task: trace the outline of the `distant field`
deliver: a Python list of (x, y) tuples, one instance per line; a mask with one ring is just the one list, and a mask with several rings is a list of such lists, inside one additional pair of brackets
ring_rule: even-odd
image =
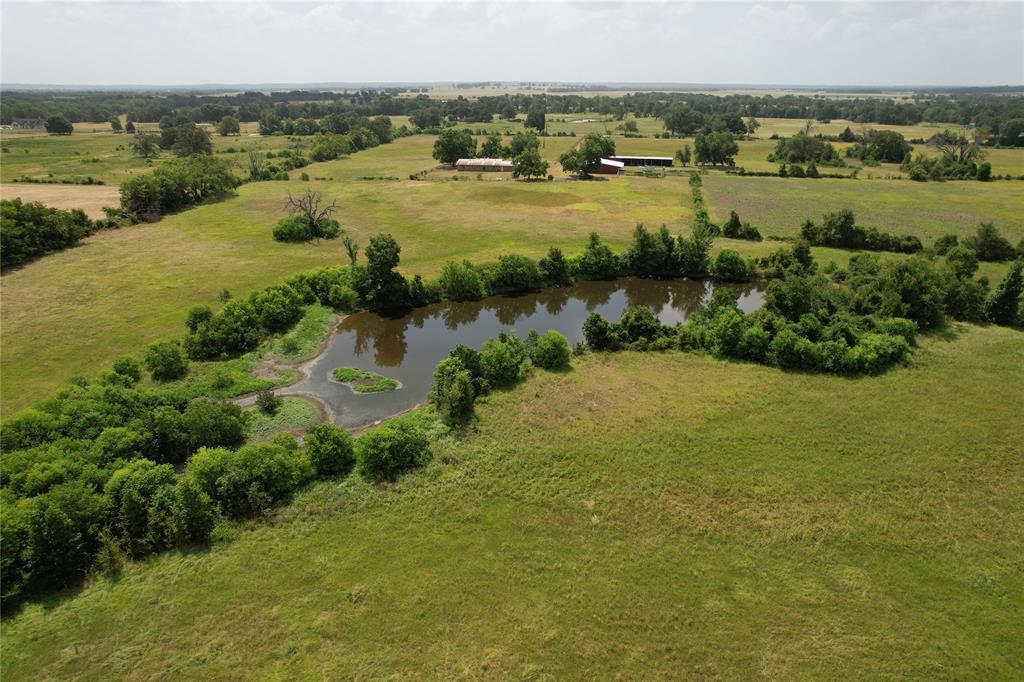
[[(341, 206), (337, 218), (364, 245), (375, 232), (391, 232), (402, 246), (402, 271), (434, 274), (448, 258), (492, 259), (511, 250), (539, 257), (552, 245), (577, 254), (593, 230), (618, 249), (625, 247), (637, 222), (688, 232), (694, 214), (686, 173), (663, 178), (615, 177), (584, 181), (566, 180), (557, 165), (558, 156), (578, 141), (570, 137), (542, 137), (542, 153), (551, 163), (556, 182), (513, 182), (507, 174), (461, 173), (439, 167), (431, 155), (433, 137), (416, 135), (335, 161), (315, 164), (305, 169), (314, 181), (265, 182), (243, 185), (233, 197), (164, 218), (161, 222), (95, 235), (73, 249), (49, 255), (2, 277), (3, 412), (22, 408), (46, 396), (73, 374), (93, 374), (124, 352), (135, 352), (152, 339), (182, 333), (185, 311), (195, 303), (216, 304), (216, 295), (225, 286), (240, 296), (313, 266), (345, 262), (340, 242), (299, 245), (279, 244), (270, 237), (271, 226), (284, 215), (283, 201), (287, 193), (317, 188)], [(803, 219), (849, 206), (862, 223), (895, 232), (917, 234), (928, 241), (949, 231), (970, 232), (981, 220), (992, 220), (1016, 243), (1024, 234), (1024, 183), (920, 183), (873, 180), (805, 180), (733, 177), (712, 173), (705, 176), (705, 196), (715, 220), (724, 220), (733, 208), (768, 235), (795, 236)], [(681, 141), (616, 138), (619, 153), (671, 155)], [(63, 144), (114, 144), (124, 137), (102, 134), (40, 139), (41, 151)], [(766, 255), (779, 244), (718, 240), (715, 249), (730, 248), (749, 256)], [(287, 137), (247, 138), (215, 138), (218, 148), (289, 144)], [(770, 145), (766, 140), (744, 143), (742, 153), (755, 161)], [(819, 258), (845, 263), (851, 252), (815, 249)], [(985, 273), (997, 278), (1006, 266), (986, 265)], [(425, 181), (409, 181), (409, 174), (428, 171)], [(30, 186), (44, 191), (65, 186)]]
[(947, 337), (922, 339), (913, 366), (855, 380), (800, 373), (676, 352), (587, 355), (565, 373), (536, 373), (524, 386), (487, 397), (467, 438), (441, 443), (431, 464), (385, 488), (352, 477), (318, 483), (265, 522), (238, 524), (210, 549), (153, 556), (78, 592), (52, 597), (4, 617), (4, 679), (238, 679), (356, 679), (634, 679), (693, 679), (1020, 680), (1024, 673), (1021, 651), (1024, 575), (1022, 422), (1019, 407), (1024, 401), (1024, 333), (1004, 328), (957, 325)]
[[(0, 154), (0, 181), (7, 183), (25, 176), (41, 179), (83, 179), (90, 177), (114, 186), (133, 176), (150, 171), (154, 165), (174, 157), (167, 151), (151, 162), (136, 156), (130, 151), (131, 135), (109, 133), (109, 125), (106, 131), (96, 133), (76, 132), (68, 136), (53, 136), (42, 134), (12, 134), (5, 132), (1, 138), (3, 150)], [(214, 134), (212, 138), (216, 156), (234, 163), (239, 173), (247, 172), (248, 150), (271, 151), (283, 149), (297, 144), (288, 137), (248, 135), (224, 137)], [(308, 138), (297, 143), (303, 147), (308, 146)], [(227, 153), (228, 148), (235, 148), (234, 152)]]
[(119, 205), (119, 194), (117, 186), (101, 185), (64, 185), (17, 183), (0, 184), (0, 199), (9, 199), (20, 198), (26, 202), (41, 202), (49, 206), (62, 209), (83, 209), (91, 218), (100, 218), (104, 216), (102, 207), (115, 207)]
[(899, 234), (915, 234), (927, 243), (946, 233), (965, 234), (974, 230), (981, 221), (993, 221), (1014, 244), (1024, 236), (1024, 183), (1016, 181), (984, 183), (973, 181), (920, 183), (909, 181), (758, 178), (709, 174), (704, 177), (705, 196), (714, 220), (725, 220), (732, 209), (768, 234), (795, 236), (805, 218), (819, 220), (824, 213), (846, 208), (853, 210), (860, 224)]

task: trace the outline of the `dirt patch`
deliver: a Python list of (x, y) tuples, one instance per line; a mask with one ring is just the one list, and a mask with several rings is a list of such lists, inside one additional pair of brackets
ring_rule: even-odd
[(106, 206), (115, 207), (119, 205), (119, 191), (116, 186), (104, 185), (76, 185), (13, 183), (2, 183), (0, 187), (0, 198), (5, 199), (21, 198), (25, 202), (41, 202), (48, 206), (63, 209), (83, 209), (92, 219), (104, 217), (102, 207)]

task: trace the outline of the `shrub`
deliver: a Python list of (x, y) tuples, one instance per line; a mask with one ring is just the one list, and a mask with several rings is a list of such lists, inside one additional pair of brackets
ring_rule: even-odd
[(207, 322), (200, 324), (195, 333), (185, 337), (185, 349), (191, 359), (209, 359), (240, 354), (255, 349), (265, 335), (255, 307), (251, 302), (235, 299), (228, 301), (220, 312)]
[(169, 381), (183, 378), (187, 372), (187, 363), (183, 356), (177, 343), (169, 341), (161, 341), (149, 345), (145, 351), (144, 362), (153, 379), (157, 381)]
[(490, 340), (485, 343), (480, 353), (480, 361), (482, 374), (490, 387), (504, 387), (511, 386), (524, 378), (530, 369), (526, 363), (527, 359), (524, 344), (514, 335), (506, 335), (502, 334), (499, 338)]
[(600, 238), (596, 232), (592, 232), (589, 236), (588, 244), (583, 253), (572, 261), (572, 266), (575, 273), (580, 279), (595, 280), (611, 279), (617, 276), (619, 268), (618, 259), (608, 246), (601, 242)]
[(428, 439), (411, 420), (399, 418), (387, 421), (377, 428), (363, 433), (356, 442), (355, 453), (358, 473), (366, 479), (374, 482), (393, 481), (402, 472), (420, 465), (425, 459), (428, 453)]
[(98, 464), (105, 465), (118, 460), (126, 461), (140, 457), (146, 446), (145, 437), (136, 430), (124, 427), (111, 426), (104, 429), (92, 444), (91, 450), (92, 456)]
[(554, 330), (549, 330), (538, 338), (530, 354), (530, 359), (535, 366), (550, 370), (561, 369), (569, 366), (570, 358), (570, 350), (566, 337)]
[(293, 216), (279, 221), (273, 228), (272, 233), (275, 240), (280, 242), (299, 243), (307, 242), (313, 240), (313, 235), (309, 228), (309, 226), (301, 217)]
[(661, 334), (662, 326), (657, 318), (649, 307), (642, 305), (627, 307), (622, 313), (617, 326), (623, 339), (628, 342), (647, 341), (653, 341)]
[(732, 281), (743, 281), (750, 278), (750, 273), (747, 264), (739, 253), (731, 250), (723, 250), (717, 255), (714, 266), (714, 273), (721, 279)]
[(965, 239), (964, 244), (975, 251), (979, 259), (983, 261), (1004, 261), (1014, 258), (1016, 254), (1014, 247), (999, 231), (992, 223), (982, 223), (978, 228), (975, 234)]
[(455, 301), (476, 300), (482, 297), (484, 293), (483, 283), (479, 274), (467, 259), (460, 264), (454, 261), (449, 261), (444, 264), (438, 282), (444, 297)]
[(0, 200), (0, 266), (9, 267), (20, 264), (47, 253), (71, 247), (96, 230), (96, 226), (82, 210), (63, 210), (47, 207), (38, 202), (24, 203), (18, 198), (11, 200)]
[(496, 265), (485, 270), (487, 290), (492, 294), (509, 293), (518, 293), (537, 290), (544, 283), (539, 268), (535, 261), (525, 256), (514, 254), (500, 256)]
[(583, 329), (584, 336), (587, 346), (592, 350), (598, 351), (607, 350), (614, 350), (617, 345), (617, 340), (613, 332), (612, 327), (604, 317), (597, 313), (591, 313), (584, 322)]
[(327, 304), (334, 309), (344, 311), (353, 311), (358, 307), (359, 303), (358, 296), (354, 290), (347, 286), (342, 284), (336, 284), (330, 287), (327, 299)]
[(213, 448), (201, 448), (189, 461), (185, 475), (218, 505), (225, 515), (238, 518), (263, 512), (272, 505), (287, 499), (310, 474), (309, 461), (302, 455), (277, 445), (262, 444), (244, 446), (236, 450)]
[(121, 209), (127, 213), (144, 217), (157, 217), (161, 214), (178, 210), (224, 194), (238, 185), (238, 181), (232, 172), (228, 162), (207, 155), (197, 154), (186, 158), (169, 160), (161, 164), (151, 173), (130, 178), (120, 185)]
[(739, 216), (735, 211), (731, 211), (729, 220), (722, 226), (722, 235), (727, 238), (757, 241), (761, 241), (762, 237), (757, 229), (746, 222), (741, 222)]
[(258, 392), (255, 399), (255, 403), (258, 409), (265, 414), (270, 415), (276, 414), (282, 402), (282, 398), (274, 394), (273, 390), (265, 389)]
[(985, 317), (990, 321), (996, 324), (1010, 326), (1017, 324), (1020, 320), (1021, 295), (1024, 288), (1024, 259), (1018, 259), (998, 284), (990, 297), (985, 301), (984, 308)]
[(0, 428), (0, 444), (4, 453), (34, 447), (52, 439), (53, 435), (57, 428), (57, 421), (53, 415), (34, 409), (27, 409), (10, 419), (4, 422)]
[(297, 322), (302, 317), (302, 299), (298, 292), (289, 285), (276, 285), (263, 290), (252, 297), (252, 304), (260, 324), (263, 328), (272, 333), (285, 331)]
[(49, 589), (67, 586), (84, 577), (98, 548), (98, 533), (102, 519), (103, 499), (84, 483), (75, 481), (57, 485), (45, 494), (35, 497), (29, 506), (26, 551), (27, 566), (31, 572), (29, 581), (38, 588)]
[(447, 424), (456, 425), (464, 422), (472, 415), (476, 394), (473, 378), (458, 356), (450, 356), (437, 365), (430, 394), (430, 398)]
[(353, 468), (354, 460), (353, 439), (347, 431), (333, 424), (325, 423), (314, 426), (306, 436), (306, 453), (316, 476), (323, 477), (345, 475)]
[(165, 487), (174, 492), (175, 475), (172, 467), (168, 464), (159, 465), (149, 460), (139, 459), (114, 472), (104, 487), (106, 514), (109, 526), (120, 540), (122, 546), (129, 554), (138, 555), (173, 545), (175, 540), (173, 529), (167, 527), (169, 521), (154, 513), (154, 503)]
[(538, 264), (542, 277), (549, 285), (558, 286), (568, 285), (572, 283), (572, 276), (569, 268), (569, 264), (565, 259), (561, 250), (555, 247), (551, 247), (545, 257), (541, 258)]

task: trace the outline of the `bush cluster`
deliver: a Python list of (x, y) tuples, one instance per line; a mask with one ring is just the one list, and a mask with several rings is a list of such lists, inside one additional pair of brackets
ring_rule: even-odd
[(20, 198), (0, 200), (0, 266), (7, 267), (21, 264), (47, 253), (75, 246), (81, 239), (94, 233), (100, 225), (88, 218), (82, 210), (62, 210), (45, 206), (39, 202), (23, 203)]
[(749, 222), (741, 221), (735, 210), (730, 211), (730, 218), (722, 227), (722, 236), (734, 239), (741, 239), (753, 241), (762, 241), (762, 236), (756, 227), (752, 226)]
[(813, 245), (879, 251), (893, 251), (903, 253), (915, 253), (921, 251), (923, 246), (919, 238), (909, 235), (897, 235), (881, 232), (872, 227), (864, 227), (856, 225), (854, 215), (849, 209), (843, 209), (838, 212), (826, 214), (820, 226), (808, 219), (801, 228), (801, 237)]
[(173, 159), (161, 164), (151, 173), (134, 177), (121, 184), (120, 191), (121, 208), (125, 212), (145, 220), (157, 219), (162, 215), (223, 195), (236, 187), (238, 182), (226, 161), (204, 154), (195, 154), (185, 158)]
[(503, 334), (486, 342), (480, 351), (461, 345), (452, 350), (447, 358), (437, 365), (429, 398), (447, 424), (456, 425), (464, 423), (472, 415), (476, 398), (496, 388), (508, 388), (525, 379), (533, 366), (551, 370), (563, 369), (569, 366), (571, 352), (564, 336), (552, 329), (542, 335), (531, 329), (524, 343), (513, 334)]

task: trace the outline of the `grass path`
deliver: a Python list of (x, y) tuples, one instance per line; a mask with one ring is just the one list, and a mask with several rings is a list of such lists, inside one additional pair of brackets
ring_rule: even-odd
[(682, 353), (586, 356), (567, 374), (538, 374), (517, 390), (488, 397), (467, 440), (443, 445), (429, 467), (381, 490), (352, 479), (324, 483), (303, 493), (268, 525), (237, 529), (209, 551), (157, 557), (74, 595), (29, 607), (3, 623), (5, 678), (236, 678), (240, 669), (257, 678), (377, 678), (381, 677), (579, 679), (627, 677), (674, 678), (1019, 679), (1024, 673), (1024, 536), (1024, 464), (1019, 406), (1024, 403), (1024, 334), (1001, 328), (960, 327), (953, 340), (925, 339), (912, 367), (858, 380), (798, 374)]

